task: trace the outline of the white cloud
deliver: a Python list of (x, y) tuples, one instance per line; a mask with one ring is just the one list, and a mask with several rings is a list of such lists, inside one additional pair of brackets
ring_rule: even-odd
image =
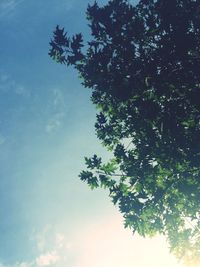
[(16, 263), (12, 266), (1, 266), (0, 264), (0, 267), (36, 267), (36, 266), (40, 267), (53, 265), (57, 263), (61, 258), (59, 254), (60, 254), (59, 248), (62, 242), (62, 235), (55, 232), (52, 226), (53, 225), (48, 224), (44, 226), (44, 227), (41, 231), (37, 232), (34, 229), (30, 237), (30, 241), (32, 241), (34, 246), (36, 246), (36, 257), (31, 260), (33, 261), (27, 262)]
[[(105, 215), (100, 221), (98, 218), (82, 223), (81, 221), (79, 229), (70, 234), (70, 239), (73, 240), (73, 246), (66, 237), (68, 235), (63, 233), (54, 227), (48, 225), (44, 227), (40, 234), (36, 235), (35, 236), (36, 241), (40, 240), (40, 248), (42, 247), (43, 251), (30, 263), (25, 262), (19, 263), (13, 266), (0, 266), (1, 267), (35, 267), (58, 266), (81, 267), (85, 266), (90, 267), (120, 267), (124, 266), (129, 267), (137, 266), (144, 267), (152, 266), (157, 267), (182, 267), (182, 265), (177, 263), (176, 258), (169, 254), (167, 243), (163, 237), (156, 237), (151, 239), (147, 238), (142, 238), (136, 235), (132, 235), (130, 230), (124, 230), (121, 214), (115, 213), (110, 217)], [(42, 237), (38, 239), (39, 236)]]
[(48, 252), (39, 256), (40, 257), (36, 258), (36, 262), (37, 266), (48, 266), (56, 263), (60, 260), (60, 256), (58, 255), (57, 251), (51, 251), (49, 252)]
[(37, 266), (39, 267), (56, 265), (60, 266), (65, 265), (65, 263), (68, 257), (67, 250), (68, 252), (71, 247), (71, 243), (70, 242), (66, 240), (66, 235), (63, 234), (62, 231), (58, 231), (54, 226), (48, 224), (38, 233), (35, 232), (35, 231), (31, 234), (30, 238), (36, 245), (38, 252), (39, 252), (37, 257), (35, 257), (34, 262), (34, 267)]

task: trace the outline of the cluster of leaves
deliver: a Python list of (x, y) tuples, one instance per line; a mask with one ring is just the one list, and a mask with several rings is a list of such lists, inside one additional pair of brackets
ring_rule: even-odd
[(97, 136), (107, 148), (113, 152), (113, 159), (106, 164), (102, 164), (102, 160), (95, 155), (91, 158), (86, 158), (87, 170), (80, 173), (80, 178), (88, 183), (91, 188), (100, 186), (108, 189), (113, 202), (118, 205), (125, 219), (125, 226), (129, 227), (143, 236), (152, 235), (158, 232), (167, 236), (172, 250), (180, 257), (186, 256), (187, 260), (200, 258), (200, 117), (200, 5), (198, 0), (140, 0), (138, 4), (133, 6), (126, 0), (110, 0), (105, 6), (101, 7), (96, 3), (88, 6), (87, 15), (91, 32), (91, 40), (83, 45), (82, 34), (74, 35), (71, 40), (64, 31), (57, 26), (51, 45), (50, 56), (61, 63), (74, 66), (78, 71), (84, 86), (92, 89), (92, 101), (99, 111), (95, 125)]

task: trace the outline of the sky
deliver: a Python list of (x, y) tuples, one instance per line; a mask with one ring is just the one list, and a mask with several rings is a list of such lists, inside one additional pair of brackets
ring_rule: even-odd
[[(161, 267), (178, 267), (182, 266), (169, 252), (168, 245), (163, 237), (158, 236), (152, 239), (145, 239), (132, 234), (130, 230), (125, 230), (123, 226), (123, 219), (117, 208), (113, 206), (106, 191), (100, 190), (91, 191), (84, 183), (79, 180), (78, 175), (84, 167), (84, 156), (89, 156), (96, 153), (107, 158), (108, 154), (97, 139), (94, 129), (95, 117), (95, 110), (90, 101), (90, 90), (83, 88), (76, 72), (72, 68), (68, 69), (53, 62), (48, 56), (49, 42), (56, 25), (64, 26), (70, 35), (81, 31), (87, 40), (89, 33), (85, 16), (85, 11), (89, 0), (0, 0), (0, 31), (1, 35), (0, 54), (0, 196), (0, 267), (41, 267), (45, 266), (66, 267)], [(106, 3), (106, 0), (101, 0), (100, 3)]]

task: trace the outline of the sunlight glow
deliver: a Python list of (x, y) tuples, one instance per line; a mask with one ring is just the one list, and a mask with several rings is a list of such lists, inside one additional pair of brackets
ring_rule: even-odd
[(117, 216), (107, 219), (102, 219), (101, 221), (90, 223), (84, 234), (78, 242), (80, 245), (79, 249), (80, 253), (80, 258), (76, 267), (86, 266), (89, 267), (119, 267), (123, 266), (130, 267), (134, 266), (147, 267), (151, 266), (156, 267), (179, 267), (184, 266), (178, 263), (175, 257), (169, 253), (168, 247), (167, 243), (163, 237), (156, 237), (151, 239), (147, 238), (142, 238), (136, 235), (132, 235), (130, 230), (124, 230), (121, 215), (115, 215)]

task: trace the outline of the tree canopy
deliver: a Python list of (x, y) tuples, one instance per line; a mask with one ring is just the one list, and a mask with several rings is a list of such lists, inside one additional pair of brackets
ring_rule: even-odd
[(168, 240), (172, 251), (179, 257), (194, 262), (200, 259), (200, 0), (140, 0), (137, 5), (133, 5), (127, 0), (110, 0), (105, 6), (99, 6), (96, 2), (87, 8), (87, 16), (91, 33), (90, 40), (83, 41), (82, 33), (69, 37), (63, 28), (56, 27), (49, 54), (54, 60), (67, 66), (72, 65), (78, 72), (84, 87), (90, 88), (92, 92), (91, 100), (95, 104), (98, 111), (95, 127), (97, 136), (113, 155), (109, 162), (103, 163), (101, 158), (95, 155), (90, 158), (85, 158), (87, 169), (81, 172), (80, 176), (81, 180), (86, 181), (91, 188), (102, 187), (108, 189), (113, 203), (118, 205), (125, 220), (125, 225), (143, 236), (151, 236), (157, 233), (164, 234)]

